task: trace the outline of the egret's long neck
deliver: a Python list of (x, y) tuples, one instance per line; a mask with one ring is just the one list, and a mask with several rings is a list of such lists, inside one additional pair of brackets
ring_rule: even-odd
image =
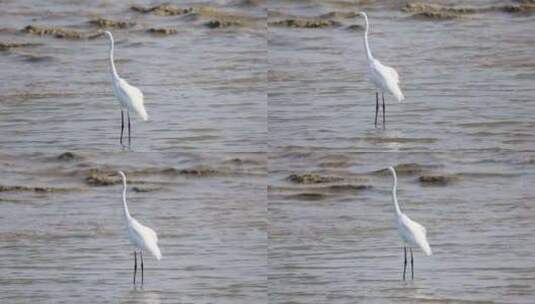
[(393, 180), (392, 194), (392, 198), (395, 206), (396, 212), (398, 215), (402, 213), (401, 212), (397, 198), (397, 193), (396, 195), (397, 189), (397, 177), (395, 172), (393, 172), (393, 176), (394, 182)]
[(123, 202), (123, 207), (125, 218), (128, 219), (130, 218), (130, 214), (128, 208), (126, 200), (126, 187), (127, 189), (126, 181), (127, 180), (123, 179), (123, 192), (122, 196)]
[(112, 75), (113, 77), (118, 78), (119, 78), (114, 63), (114, 41), (113, 37), (110, 36), (110, 64)]
[(365, 46), (366, 54), (368, 60), (372, 60), (373, 58), (369, 45), (368, 38), (369, 25), (367, 16), (365, 15), (364, 14), (365, 24), (365, 29), (364, 42)]

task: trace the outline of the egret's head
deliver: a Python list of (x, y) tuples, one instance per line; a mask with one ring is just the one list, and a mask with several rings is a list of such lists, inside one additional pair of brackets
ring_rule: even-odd
[(126, 180), (126, 176), (124, 172), (122, 171), (118, 171), (117, 173), (121, 176), (123, 180)]
[(389, 167), (388, 170), (394, 175), (396, 175), (395, 169), (393, 167)]
[(362, 16), (366, 18), (367, 18), (367, 16), (365, 12), (361, 11), (359, 12), (357, 12), (358, 17), (359, 16)]

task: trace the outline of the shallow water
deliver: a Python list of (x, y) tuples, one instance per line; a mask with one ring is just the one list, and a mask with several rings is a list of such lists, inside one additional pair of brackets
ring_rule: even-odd
[[(533, 299), (535, 283), (535, 261), (529, 244), (533, 243), (533, 200), (535, 196), (531, 186), (535, 181), (533, 157), (529, 154), (491, 153), (325, 153), (320, 152), (305, 154), (281, 154), (271, 159), (270, 177), (269, 208), (269, 277), (270, 303), (345, 303), (349, 302), (368, 303), (410, 302), (417, 303), (528, 303)], [(403, 212), (426, 227), (433, 255), (428, 258), (415, 249), (415, 281), (401, 281), (403, 267), (402, 247), (394, 223), (394, 208), (391, 198), (392, 177), (387, 174), (374, 173), (387, 165), (417, 164), (416, 169), (405, 174), (399, 171), (398, 197)], [(327, 184), (297, 184), (287, 180), (288, 175), (305, 172), (343, 179)], [(427, 184), (419, 182), (419, 176), (448, 176), (453, 179), (447, 184)]]
[[(265, 156), (261, 154), (239, 155), (215, 157), (182, 153), (116, 153), (78, 153), (79, 159), (68, 161), (57, 160), (53, 155), (38, 154), (28, 155), (1, 155), (3, 185), (22, 185), (61, 188), (65, 191), (44, 193), (30, 191), (18, 192), (2, 192), (0, 198), (2, 257), (0, 263), (3, 273), (0, 285), (3, 302), (8, 303), (38, 302), (65, 303), (79, 300), (104, 302), (165, 303), (204, 303), (211, 302), (226, 303), (266, 301), (267, 242), (266, 219)], [(143, 289), (132, 289), (133, 253), (127, 237), (121, 202), (122, 184), (98, 187), (87, 184), (86, 179), (91, 169), (110, 170), (122, 169), (127, 172), (129, 183), (127, 196), (131, 215), (157, 231), (163, 258), (158, 262), (149, 254), (145, 255), (145, 282)], [(212, 170), (213, 174), (202, 176), (178, 173), (183, 169), (194, 168), (201, 165)], [(147, 192), (132, 191), (134, 187)]]
[[(367, 66), (363, 43), (363, 31), (348, 30), (347, 25), (364, 23), (362, 19), (342, 19), (344, 27), (332, 29), (303, 29), (269, 28), (269, 60), (270, 66), (268, 99), (269, 145), (274, 150), (299, 149), (358, 151), (477, 151), (498, 150), (533, 151), (533, 131), (534, 95), (535, 63), (533, 48), (535, 37), (526, 33), (525, 28), (535, 25), (535, 17), (496, 13), (470, 15), (458, 20), (430, 21), (415, 19), (408, 14), (378, 4), (361, 7), (368, 11), (371, 25), (369, 40), (373, 55), (385, 64), (395, 67), (400, 75), (401, 87), (407, 99), (400, 104), (390, 95), (385, 95), (387, 130), (374, 128), (375, 90), (366, 79)], [(342, 10), (333, 5), (297, 5), (283, 1), (276, 9), (311, 16)]]
[[(266, 69), (267, 57), (265, 30), (254, 27), (239, 29), (210, 29), (203, 25), (210, 17), (193, 22), (187, 16), (169, 17), (140, 14), (129, 9), (129, 5), (121, 2), (102, 2), (88, 8), (85, 3), (52, 2), (45, 6), (48, 12), (47, 16), (42, 15), (43, 7), (33, 7), (36, 1), (19, 1), (3, 4), (6, 8), (1, 14), (0, 28), (7, 29), (0, 34), (0, 40), (42, 43), (42, 45), (13, 51), (0, 56), (2, 69), (0, 91), (1, 105), (0, 144), (13, 150), (38, 151), (52, 147), (60, 150), (71, 149), (111, 150), (118, 146), (120, 131), (120, 112), (111, 87), (108, 57), (109, 42), (104, 37), (82, 41), (57, 39), (12, 32), (28, 25), (51, 26), (70, 26), (85, 32), (97, 30), (87, 22), (99, 15), (114, 20), (126, 20), (137, 22), (134, 27), (127, 29), (112, 29), (116, 42), (115, 60), (119, 74), (144, 92), (146, 108), (151, 121), (143, 122), (136, 118), (133, 125), (134, 151), (174, 151), (191, 150), (217, 152), (264, 152), (266, 145)], [(145, 31), (152, 27), (177, 28), (178, 34), (169, 36), (153, 35)]]
[[(446, 20), (423, 18), (401, 10), (405, 1), (239, 1), (172, 2), (181, 7), (193, 7), (197, 13), (169, 16), (135, 12), (124, 2), (2, 1), (0, 5), (0, 43), (31, 43), (35, 46), (0, 48), (0, 250), (0, 299), (5, 303), (91, 301), (133, 303), (531, 303), (535, 297), (534, 214), (535, 152), (532, 117), (535, 112), (535, 38), (528, 29), (535, 25), (535, 14), (485, 10)], [(132, 149), (123, 150), (119, 144), (120, 114), (109, 80), (107, 39), (63, 39), (20, 32), (26, 25), (63, 27), (91, 34), (100, 29), (88, 23), (97, 16), (136, 23), (127, 29), (112, 29), (116, 42), (115, 60), (120, 75), (144, 91), (150, 122), (134, 120)], [(163, 258), (160, 262), (146, 255), (145, 288), (132, 288), (132, 252), (125, 233), (120, 200), (121, 185), (97, 186), (86, 180), (93, 173), (108, 179), (117, 169), (125, 170), (129, 178), (128, 199), (132, 215), (158, 231)], [(406, 100), (399, 104), (386, 94), (386, 129), (374, 128), (375, 91), (366, 78), (362, 20), (351, 13), (366, 9), (371, 21), (370, 43), (374, 56), (398, 70)], [(397, 164), (399, 175), (398, 197), (403, 211), (426, 227), (434, 255), (427, 258), (415, 249), (415, 280), (402, 282), (402, 247), (394, 227), (390, 176), (379, 170)], [(519, 1), (439, 1), (435, 3), (484, 8), (520, 2)], [(211, 29), (205, 24), (214, 20), (238, 22), (230, 27)], [(157, 35), (146, 32), (151, 28), (171, 28), (177, 31), (174, 35)], [(147, 7), (160, 3), (145, 1), (131, 4)]]

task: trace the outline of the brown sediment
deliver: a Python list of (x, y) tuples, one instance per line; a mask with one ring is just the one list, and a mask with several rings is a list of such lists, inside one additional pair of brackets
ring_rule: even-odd
[(301, 184), (309, 184), (330, 183), (335, 182), (343, 180), (344, 179), (340, 177), (330, 176), (322, 176), (318, 174), (308, 173), (304, 173), (306, 174), (293, 174), (289, 175), (286, 179), (287, 180), (294, 183)]
[(226, 160), (223, 162), (224, 164), (241, 165), (266, 165), (266, 162), (263, 160), (246, 159), (240, 158), (231, 158), (233, 159)]
[(68, 151), (61, 154), (57, 157), (57, 160), (64, 161), (69, 161), (78, 160), (82, 159), (82, 157), (78, 155)]
[(158, 188), (152, 188), (138, 187), (136, 186), (131, 188), (132, 191), (140, 193), (145, 192), (151, 192), (159, 190)]
[(35, 43), (8, 43), (0, 42), (0, 51), (4, 51), (16, 48), (20, 48), (38, 46), (43, 44)]
[(422, 12), (411, 15), (415, 18), (426, 19), (431, 19), (448, 20), (460, 18), (463, 16), (460, 14), (448, 12), (434, 11), (430, 11), (426, 12)]
[(203, 25), (209, 28), (215, 29), (216, 28), (225, 28), (245, 25), (247, 23), (253, 24), (259, 20), (259, 18), (238, 13), (234, 11), (229, 11), (223, 10), (217, 7), (205, 6), (183, 8), (167, 4), (162, 4), (150, 7), (136, 6), (138, 5), (131, 6), (131, 9), (141, 13), (150, 13), (161, 16), (169, 16), (186, 15), (190, 17), (192, 21), (196, 20), (200, 18), (204, 19)]
[(216, 170), (206, 166), (196, 166), (198, 167), (194, 167), (185, 169), (181, 169), (178, 173), (182, 175), (203, 176), (209, 176), (218, 175), (222, 174), (222, 172), (218, 170)]
[(149, 7), (145, 7), (137, 5), (130, 6), (132, 10), (142, 13), (152, 13), (156, 15), (163, 16), (172, 16), (181, 15), (185, 14), (192, 13), (194, 9), (190, 7), (188, 8), (183, 8), (167, 4), (161, 4), (155, 6)]
[(405, 12), (419, 13), (436, 12), (445, 12), (457, 15), (458, 16), (465, 14), (472, 14), (478, 11), (476, 8), (460, 7), (450, 7), (437, 4), (433, 4), (422, 2), (415, 2), (411, 3), (408, 3), (400, 9)]
[(357, 12), (346, 12), (332, 11), (334, 12), (329, 12), (318, 16), (318, 18), (325, 19), (329, 19), (348, 18), (353, 18), (359, 15), (358, 14)]
[(130, 172), (130, 175), (153, 175), (155, 174), (172, 175), (200, 176), (198, 177), (221, 175), (226, 175), (230, 174), (230, 170), (228, 171), (224, 171), (219, 169), (215, 169), (205, 165), (200, 165), (189, 168), (178, 169), (173, 167), (161, 168), (148, 168)]
[(309, 192), (302, 192), (304, 193), (293, 194), (285, 196), (288, 199), (309, 200), (320, 200), (325, 198), (327, 196), (321, 193)]
[(55, 60), (53, 56), (44, 55), (40, 55), (28, 53), (18, 52), (12, 52), (15, 54), (23, 58), (24, 61), (31, 62), (39, 62)]
[(266, 20), (264, 19), (255, 17), (241, 13), (239, 13), (233, 10), (230, 11), (221, 9), (218, 7), (206, 6), (202, 6), (204, 7), (199, 7), (195, 9), (194, 13), (204, 18), (208, 19), (230, 21), (236, 21), (245, 22), (249, 21)]
[(342, 184), (337, 184), (335, 185), (331, 185), (324, 188), (327, 190), (333, 192), (354, 192), (359, 191), (372, 189), (374, 187), (370, 185), (362, 185)]
[(325, 20), (321, 19), (287, 19), (283, 20), (269, 22), (269, 26), (277, 26), (297, 28), (319, 28), (338, 27), (342, 24), (334, 20), (329, 19)]
[(17, 186), (10, 186), (0, 185), (0, 192), (37, 192), (44, 193), (63, 192), (74, 191), (78, 189), (57, 188), (49, 187), (39, 187)]
[(346, 30), (355, 31), (360, 31), (364, 30), (364, 27), (361, 25), (357, 24), (354, 24), (350, 25), (345, 28)]
[(205, 6), (196, 8), (192, 15), (198, 18), (205, 20), (203, 24), (204, 26), (212, 29), (223, 28), (236, 27), (251, 26), (264, 25), (265, 19), (254, 16), (244, 14), (240, 12), (233, 10), (223, 10), (217, 7)]
[(153, 34), (164, 35), (173, 35), (177, 33), (177, 30), (173, 28), (150, 28), (146, 31)]
[(100, 28), (120, 28), (122, 29), (131, 27), (135, 25), (136, 24), (132, 22), (122, 21), (116, 21), (99, 17), (89, 21), (89, 23), (96, 26)]
[(458, 175), (423, 175), (419, 177), (420, 184), (421, 183), (425, 185), (432, 185), (443, 186), (456, 181), (460, 180), (462, 178)]
[[(394, 167), (398, 175), (412, 175), (421, 174), (426, 172), (430, 169), (435, 167), (437, 166), (426, 165), (422, 165), (415, 163), (405, 163), (403, 164), (399, 164)], [(388, 169), (382, 169), (377, 171), (373, 172), (374, 174), (379, 175), (389, 175), (391, 174)]]
[(268, 190), (269, 192), (274, 193), (295, 192), (292, 194), (282, 194), (287, 198), (291, 199), (310, 200), (316, 200), (323, 199), (330, 195), (345, 194), (354, 194), (366, 190), (373, 188), (371, 185), (353, 184), (336, 184), (336, 185), (305, 187), (297, 187), (293, 188), (283, 187), (270, 187)]
[(452, 19), (459, 18), (465, 15), (479, 13), (497, 11), (497, 12), (514, 13), (525, 13), (535, 11), (535, 5), (533, 1), (529, 0), (520, 0), (518, 4), (512, 4), (496, 5), (481, 7), (463, 7), (447, 6), (436, 4), (421, 2), (415, 2), (404, 5), (401, 10), (405, 12), (416, 13), (411, 16), (416, 18), (435, 19)]
[(243, 23), (238, 20), (211, 20), (205, 23), (205, 25), (206, 27), (214, 29), (215, 28), (225, 28), (235, 26), (241, 26), (242, 24)]
[(497, 6), (494, 6), (494, 9), (500, 11), (508, 13), (526, 13), (535, 11), (535, 2), (533, 1), (523, 1), (519, 3), (521, 4), (513, 4)]
[(345, 183), (341, 184), (333, 184), (327, 185), (317, 184), (302, 186), (292, 186), (288, 187), (284, 186), (269, 186), (268, 189), (269, 192), (277, 193), (292, 192), (298, 192), (330, 194), (347, 193), (354, 193), (366, 190), (372, 189), (373, 186), (366, 184), (358, 184)]
[(88, 175), (85, 179), (85, 181), (88, 185), (93, 186), (108, 186), (117, 184), (121, 183), (121, 179), (119, 178), (115, 172), (98, 169), (91, 169)]
[(237, 0), (239, 1), (234, 1), (234, 3), (233, 4), (237, 6), (258, 6), (264, 1), (262, 0)]
[(103, 34), (99, 32), (95, 32), (87, 33), (83, 32), (69, 29), (54, 27), (44, 27), (29, 25), (24, 28), (20, 31), (27, 33), (35, 35), (40, 35), (42, 36), (47, 35), (62, 39), (78, 40), (85, 39), (92, 39), (98, 37)]

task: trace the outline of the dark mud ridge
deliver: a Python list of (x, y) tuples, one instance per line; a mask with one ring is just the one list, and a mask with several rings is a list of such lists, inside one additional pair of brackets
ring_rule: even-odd
[(90, 19), (89, 23), (96, 26), (100, 28), (118, 28), (122, 29), (131, 27), (135, 25), (135, 23), (134, 22), (120, 21), (114, 21), (112, 20), (99, 17), (91, 20)]
[(265, 161), (261, 160), (247, 159), (237, 158), (234, 158), (224, 161), (225, 164), (230, 164), (239, 166), (244, 165), (255, 165), (264, 166), (266, 165)]
[(419, 177), (419, 182), (424, 185), (429, 185), (444, 186), (454, 182), (458, 181), (462, 178), (458, 175), (423, 175)]
[(11, 49), (19, 48), (32, 47), (41, 45), (43, 44), (35, 43), (8, 43), (0, 42), (0, 51), (7, 51)]
[(293, 194), (285, 196), (286, 199), (299, 200), (309, 201), (314, 200), (321, 200), (326, 198), (326, 195), (321, 193), (314, 193), (310, 192), (312, 193), (303, 193)]
[(479, 13), (492, 12), (517, 13), (529, 13), (535, 11), (535, 1), (529, 0), (522, 0), (517, 4), (512, 4), (496, 5), (481, 7), (469, 7), (447, 6), (439, 4), (435, 4), (426, 2), (413, 2), (405, 5), (400, 9), (405, 12), (414, 13), (412, 16), (416, 18), (429, 19), (444, 19), (444, 20), (460, 18), (466, 15)]
[(131, 6), (132, 10), (142, 13), (150, 13), (161, 16), (173, 16), (187, 14), (193, 12), (193, 8), (182, 8), (175, 6), (167, 4), (154, 5), (156, 6), (146, 7), (135, 5)]
[(145, 192), (151, 192), (161, 190), (158, 188), (149, 188), (134, 186), (136, 187), (132, 187), (132, 191), (140, 193)]
[(58, 157), (57, 155), (57, 160), (64, 161), (70, 161), (80, 160), (84, 159), (80, 156), (72, 152), (68, 152), (70, 151), (62, 153)]
[(337, 27), (342, 26), (340, 22), (333, 20), (311, 19), (286, 19), (284, 20), (274, 21), (267, 23), (271, 26), (287, 27), (296, 28), (322, 28)]
[(88, 175), (85, 179), (85, 182), (90, 186), (109, 186), (121, 183), (122, 182), (121, 178), (117, 176), (116, 172), (97, 169), (91, 169)]
[(199, 166), (191, 168), (183, 169), (182, 169), (177, 172), (182, 175), (205, 176), (209, 176), (218, 175), (224, 174), (224, 173), (218, 170), (214, 169), (204, 166)]
[(102, 35), (102, 32), (90, 32), (88, 33), (69, 29), (54, 27), (44, 27), (29, 25), (20, 31), (27, 33), (35, 35), (45, 36), (46, 35), (51, 36), (62, 39), (78, 40), (87, 39), (93, 39)]
[(311, 186), (285, 187), (277, 187), (269, 186), (268, 189), (269, 195), (281, 196), (286, 199), (309, 200), (319, 200), (327, 198), (330, 196), (344, 195), (348, 194), (352, 195), (357, 194), (362, 191), (368, 190), (374, 187), (370, 185), (360, 184), (350, 184), (346, 183), (344, 184), (337, 184), (327, 185)]
[[(438, 167), (434, 165), (423, 165), (415, 163), (405, 163), (403, 164), (399, 164), (395, 166), (394, 167), (398, 175), (417, 175), (422, 174), (429, 171), (430, 169)], [(387, 168), (376, 171), (372, 174), (379, 175), (389, 175), (391, 174)]]
[(238, 20), (211, 20), (205, 23), (205, 25), (206, 27), (211, 28), (225, 28), (235, 26), (241, 26), (242, 24), (243, 23)]
[(150, 28), (146, 31), (153, 34), (162, 35), (173, 35), (177, 33), (177, 30), (173, 28)]
[(341, 181), (344, 179), (340, 177), (330, 176), (322, 176), (318, 174), (308, 173), (304, 173), (306, 174), (293, 174), (289, 175), (286, 179), (287, 180), (294, 183), (301, 184), (310, 184), (329, 183)]
[(59, 188), (47, 187), (39, 187), (17, 186), (10, 186), (0, 185), (0, 192), (40, 192), (44, 193), (63, 192), (73, 191), (77, 189), (74, 189)]

